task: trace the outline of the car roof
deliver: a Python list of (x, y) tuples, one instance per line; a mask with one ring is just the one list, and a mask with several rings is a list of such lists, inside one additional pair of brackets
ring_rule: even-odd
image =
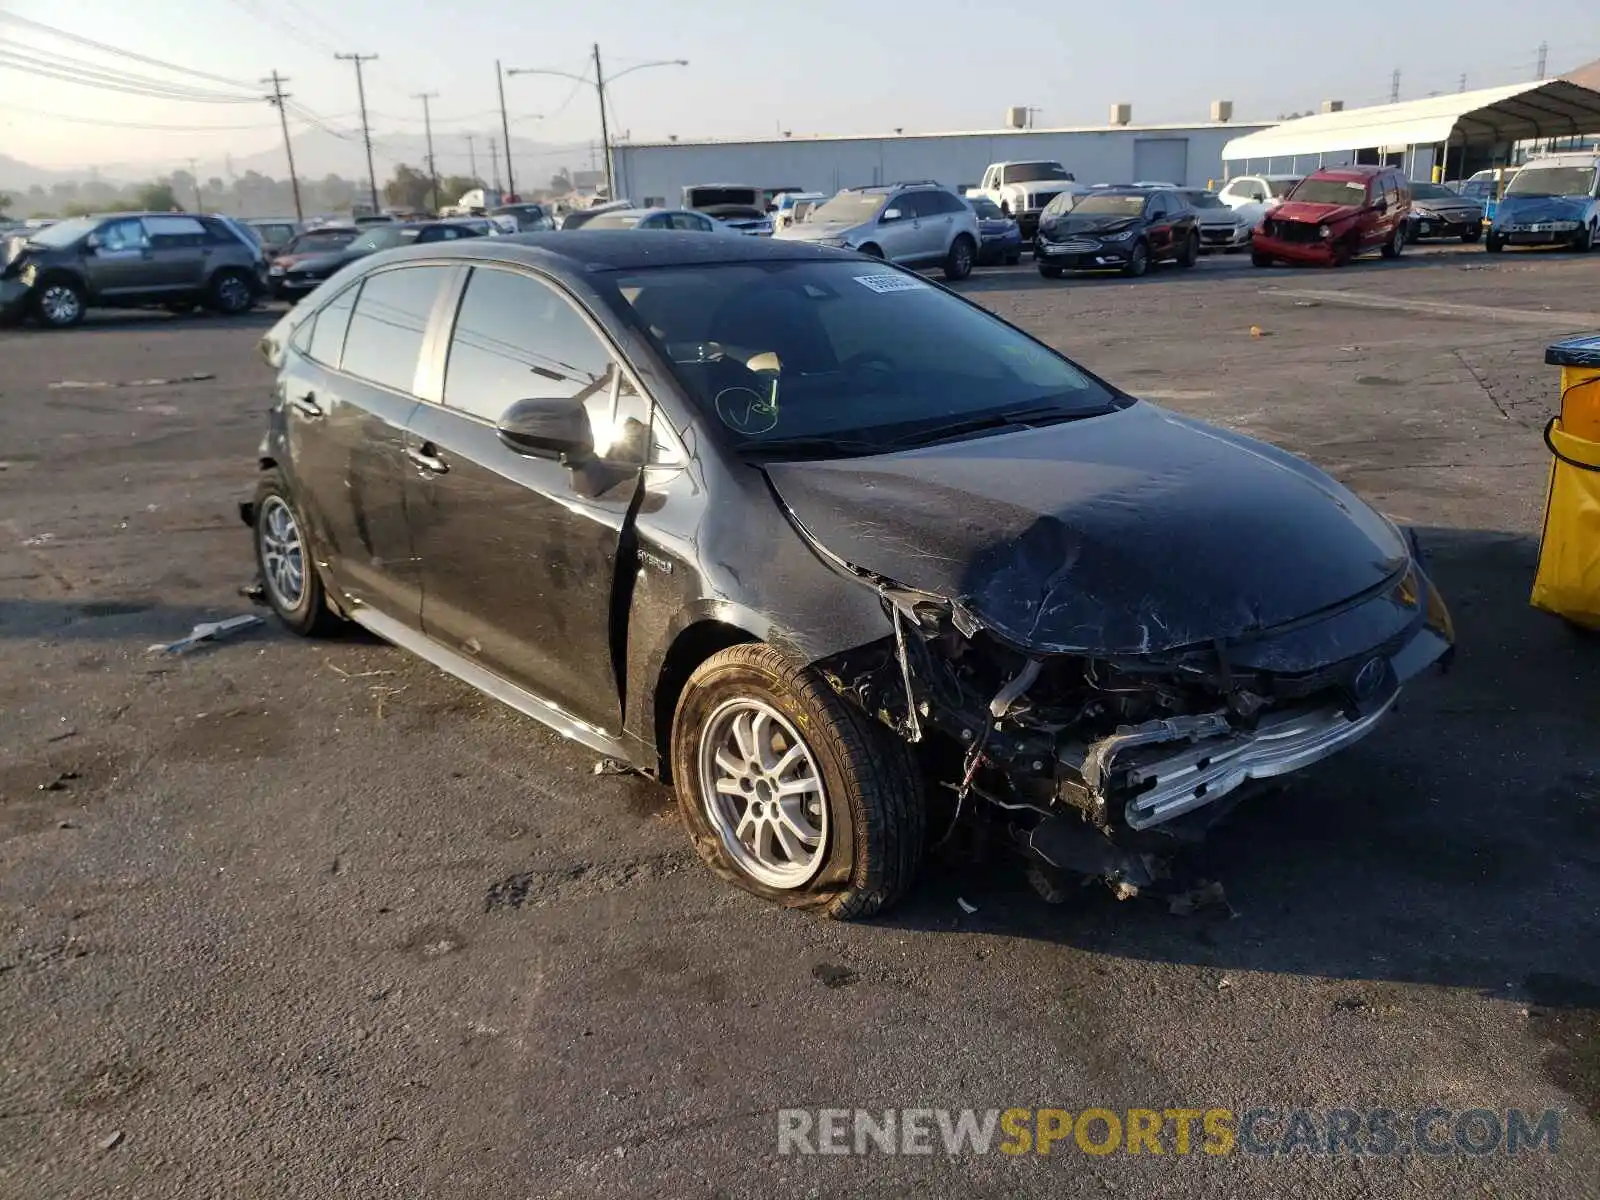
[(526, 233), (491, 239), (471, 239), (403, 248), (388, 252), (383, 261), (438, 257), (525, 264), (555, 272), (588, 273), (682, 266), (702, 266), (727, 263), (802, 261), (837, 261), (849, 257), (842, 252), (804, 242), (764, 238), (708, 237), (703, 233), (668, 231), (642, 238), (628, 230), (590, 230), (583, 228), (573, 231)]
[(1393, 171), (1398, 172), (1400, 168), (1384, 165), (1344, 165), (1318, 168), (1307, 177), (1338, 180), (1368, 180), (1382, 173)]

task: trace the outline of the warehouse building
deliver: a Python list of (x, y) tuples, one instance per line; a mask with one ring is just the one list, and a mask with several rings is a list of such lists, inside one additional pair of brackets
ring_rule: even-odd
[(1235, 125), (1230, 102), (1213, 104), (1213, 120), (1200, 124), (1134, 125), (1130, 105), (1114, 105), (1108, 125), (1070, 128), (1027, 128), (1027, 109), (1012, 109), (1007, 115), (1012, 127), (984, 132), (858, 136), (783, 136), (769, 139), (616, 143), (613, 155), (617, 194), (642, 205), (678, 205), (683, 187), (709, 183), (738, 183), (755, 187), (831, 193), (843, 187), (928, 178), (956, 187), (975, 186), (991, 161), (1057, 160), (1082, 183), (1160, 181), (1197, 187), (1222, 178), (1222, 149), (1233, 138), (1267, 127), (1263, 124)]

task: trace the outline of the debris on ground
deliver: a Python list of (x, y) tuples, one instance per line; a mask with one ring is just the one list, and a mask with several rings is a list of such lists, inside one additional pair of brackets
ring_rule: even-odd
[(75, 728), (69, 728), (50, 736), (46, 739), (47, 743), (54, 743), (66, 740), (76, 736), (78, 732)]
[(963, 913), (970, 915), (977, 913), (979, 911), (978, 907), (968, 902), (964, 898), (957, 896), (956, 903)]
[(264, 585), (259, 580), (239, 586), (238, 594), (254, 603), (265, 606), (267, 601)]
[(590, 773), (596, 776), (626, 776), (636, 774), (636, 769), (630, 764), (614, 758), (602, 758), (594, 763)]
[(1295, 307), (1310, 308), (1319, 307), (1322, 302), (1314, 300), (1301, 300), (1293, 302)]
[(43, 546), (54, 540), (55, 535), (52, 533), (44, 533), (32, 536), (23, 540), (22, 545), (29, 548), (38, 548)]
[(197, 624), (188, 636), (170, 643), (153, 645), (148, 648), (147, 653), (182, 653), (193, 647), (202, 643), (220, 640), (243, 630), (264, 624), (263, 618), (254, 614), (247, 614), (218, 621)]
[(829, 989), (837, 989), (855, 984), (859, 979), (859, 972), (847, 966), (819, 963), (812, 967), (811, 975)]
[(1267, 335), (1263, 328), (1256, 325), (1252, 325), (1249, 330), (1249, 335), (1253, 338), (1260, 338)]
[(44, 792), (56, 792), (66, 790), (68, 784), (79, 779), (81, 775), (76, 771), (62, 771), (49, 781), (38, 785), (38, 790)]
[(393, 676), (396, 672), (388, 669), (378, 669), (360, 672), (348, 672), (335, 664), (329, 663), (330, 668), (342, 677), (348, 679), (358, 679)]
[(118, 1130), (114, 1130), (98, 1141), (98, 1148), (102, 1151), (109, 1151), (119, 1145), (124, 1140), (124, 1135), (122, 1131)]
[(1227, 900), (1223, 886), (1219, 881), (1209, 881), (1189, 890), (1172, 895), (1169, 899), (1169, 911), (1174, 915), (1184, 916), (1191, 915), (1208, 908), (1217, 908), (1225, 910), (1231, 916), (1235, 914)]
[(169, 386), (213, 380), (217, 377), (212, 373), (202, 372), (185, 375), (163, 378), (140, 379), (124, 381), (98, 381), (62, 380), (49, 383), (48, 387), (53, 390), (93, 390), (113, 388), (141, 388)]

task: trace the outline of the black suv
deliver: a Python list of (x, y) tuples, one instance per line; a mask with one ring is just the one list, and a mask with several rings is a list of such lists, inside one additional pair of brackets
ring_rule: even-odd
[(164, 307), (185, 312), (202, 304), (222, 314), (235, 315), (250, 311), (264, 290), (264, 262), (261, 248), (250, 235), (226, 218), (178, 213), (123, 213), (63, 220), (31, 235), (0, 274), (0, 315), (15, 319), (32, 314), (45, 327), (63, 328), (79, 324), (89, 307)]

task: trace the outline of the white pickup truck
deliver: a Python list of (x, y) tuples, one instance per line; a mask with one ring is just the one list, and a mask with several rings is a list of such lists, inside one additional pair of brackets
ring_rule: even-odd
[(1024, 241), (1031, 241), (1036, 231), (1041, 210), (1061, 191), (1083, 192), (1088, 189), (1076, 183), (1073, 174), (1056, 161), (1019, 161), (995, 163), (988, 166), (979, 187), (966, 190), (968, 198), (983, 196), (990, 198), (1003, 212), (1017, 220)]

